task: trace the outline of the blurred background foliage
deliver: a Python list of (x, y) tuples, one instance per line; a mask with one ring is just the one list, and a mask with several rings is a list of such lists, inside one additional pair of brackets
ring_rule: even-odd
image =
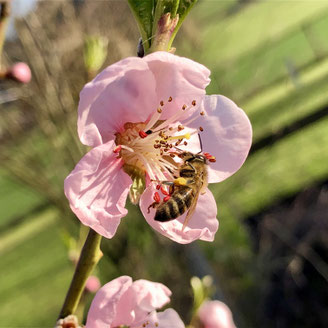
[[(129, 205), (129, 215), (122, 220), (116, 238), (102, 241), (103, 256), (96, 272), (103, 284), (119, 275), (128, 274), (135, 279), (141, 278), (163, 282), (173, 291), (172, 304), (187, 323), (190, 318), (192, 305), (190, 277), (211, 274), (217, 287), (216, 296), (227, 303), (233, 311), (238, 327), (328, 327), (328, 255), (327, 192), (328, 164), (328, 1), (218, 1), (200, 0), (182, 27), (175, 43), (177, 54), (189, 57), (204, 64), (212, 70), (212, 81), (207, 93), (219, 93), (230, 97), (247, 112), (253, 125), (254, 141), (250, 156), (240, 171), (212, 189), (217, 201), (220, 226), (214, 243), (201, 242), (186, 246), (178, 245), (160, 236), (149, 227), (135, 206)], [(78, 94), (82, 87), (95, 73), (84, 57), (86, 43), (100, 43), (107, 52), (106, 57), (96, 60), (98, 69), (104, 59), (102, 68), (127, 56), (135, 55), (139, 35), (126, 1), (66, 1), (39, 2), (32, 12), (16, 21), (17, 38), (6, 42), (4, 64), (25, 60), (32, 69), (33, 81), (24, 87), (8, 82), (0, 84), (0, 254), (1, 258), (0, 303), (0, 327), (52, 327), (58, 314), (74, 270), (72, 263), (85, 232), (80, 230), (77, 219), (72, 215), (63, 192), (63, 180), (87, 150), (78, 140), (76, 129)], [(92, 297), (86, 295), (84, 301), (89, 303)]]

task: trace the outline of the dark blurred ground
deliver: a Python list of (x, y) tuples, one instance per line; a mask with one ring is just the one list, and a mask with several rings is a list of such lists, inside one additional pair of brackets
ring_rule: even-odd
[(260, 326), (271, 327), (326, 327), (328, 323), (328, 315), (324, 309), (328, 306), (327, 292), (328, 272), (328, 247), (327, 243), (328, 237), (328, 223), (327, 219), (328, 197), (328, 182), (313, 186), (301, 192), (294, 197), (287, 199), (261, 214), (248, 219), (246, 223), (250, 226), (253, 236), (254, 246), (258, 259), (259, 276), (261, 276), (263, 282), (259, 287), (258, 321)]

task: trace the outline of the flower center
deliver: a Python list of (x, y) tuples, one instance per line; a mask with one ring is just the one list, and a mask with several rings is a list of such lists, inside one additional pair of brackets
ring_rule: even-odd
[[(183, 125), (179, 123), (179, 119), (189, 110), (197, 104), (194, 100), (189, 108), (185, 105), (173, 115), (165, 120), (161, 119), (162, 113), (164, 110), (164, 102), (160, 101), (160, 106), (153, 114), (148, 121), (135, 123), (128, 122), (124, 124), (124, 131), (116, 134), (116, 139), (115, 141), (117, 146), (114, 150), (123, 160), (126, 165), (134, 167), (147, 173), (151, 180), (160, 181), (171, 179), (173, 180), (177, 172), (177, 164), (173, 157), (180, 155), (181, 151), (178, 147), (182, 145), (187, 146), (190, 138), (192, 134), (196, 134), (197, 130), (183, 134), (186, 124)], [(168, 101), (172, 102), (171, 96)], [(205, 115), (202, 111), (200, 114)], [(192, 118), (187, 124), (193, 120)]]

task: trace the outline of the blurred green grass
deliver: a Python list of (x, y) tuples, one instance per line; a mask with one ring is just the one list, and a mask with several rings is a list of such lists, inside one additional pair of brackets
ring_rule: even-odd
[[(57, 223), (56, 216), (58, 214), (54, 209), (50, 209), (41, 213), (34, 217), (26, 217), (26, 223), (30, 222), (33, 227), (37, 225), (42, 225), (43, 229), (34, 230), (26, 229), (17, 229), (9, 232), (5, 237), (1, 235), (1, 240), (6, 242), (6, 247), (0, 247), (1, 265), (1, 275), (0, 292), (1, 296), (0, 317), (1, 318), (0, 327), (53, 327), (55, 318), (57, 317), (72, 275), (72, 266), (67, 257), (67, 249), (61, 241), (60, 232), (60, 228)], [(14, 246), (9, 240), (13, 238)]]
[[(328, 4), (324, 1), (272, 1), (254, 2), (247, 6), (233, 15), (230, 15), (225, 18), (213, 19), (211, 22), (210, 17), (215, 17), (222, 10), (222, 6), (217, 6), (216, 2), (210, 1), (202, 1), (197, 8), (202, 13), (201, 20), (201, 33), (205, 41), (209, 41), (203, 54), (207, 62), (211, 62), (215, 59), (218, 66), (237, 58), (248, 52), (254, 53), (257, 47), (265, 42), (270, 42), (275, 39), (280, 39), (282, 35), (288, 32), (296, 26), (310, 22), (324, 11), (327, 10)], [(234, 2), (228, 2), (230, 9)], [(194, 18), (199, 15), (194, 11)], [(209, 17), (209, 24), (207, 20)]]
[[(40, 194), (15, 181), (7, 176), (3, 170), (0, 170), (0, 225), (0, 230), (12, 222), (15, 218), (20, 217), (25, 215), (39, 205), (43, 204), (45, 200), (43, 198)], [(19, 207), (17, 204), (17, 200), (19, 200)]]
[[(203, 51), (195, 52), (189, 39), (183, 40), (179, 53), (194, 58), (212, 69), (212, 84), (208, 89), (209, 93), (222, 93), (232, 98), (249, 114), (254, 130), (254, 140), (258, 140), (296, 120), (314, 112), (319, 108), (328, 104), (328, 61), (325, 57), (328, 51), (327, 33), (328, 25), (327, 2), (267, 2), (251, 4), (241, 11), (231, 15), (224, 13), (235, 5), (237, 1), (202, 1), (194, 10), (193, 16), (201, 27), (197, 32)], [(214, 246), (204, 246), (213, 261), (223, 268), (221, 273), (230, 273), (230, 279), (226, 284), (233, 290), (243, 291), (251, 282), (249, 274), (243, 271), (251, 255), (249, 237), (240, 223), (243, 218), (256, 213), (283, 197), (290, 195), (310, 184), (327, 178), (328, 154), (323, 153), (328, 141), (327, 118), (315, 123), (252, 155), (238, 173), (226, 181), (212, 188), (218, 203), (220, 227)], [(60, 229), (56, 224), (56, 210), (50, 209), (32, 217), (28, 217), (20, 224), (10, 227), (11, 221), (44, 202), (43, 196), (11, 180), (0, 171), (0, 229), (8, 226), (8, 230), (0, 235), (2, 242), (0, 249), (3, 270), (0, 285), (0, 309), (1, 325), (12, 327), (23, 326), (53, 326), (73, 271), (60, 237)], [(20, 309), (19, 315), (13, 315), (12, 309)]]
[(328, 135), (327, 130), (328, 118), (326, 118), (302, 130), (301, 133), (289, 135), (277, 144), (263, 149), (252, 156), (248, 159), (242, 170), (238, 171), (232, 178), (228, 179), (213, 189), (221, 211), (226, 207), (235, 212), (235, 217), (244, 218), (258, 213), (259, 209), (264, 208), (279, 200), (282, 197), (286, 197), (293, 194), (314, 182), (324, 180), (328, 178), (327, 166), (328, 160), (328, 153), (323, 151), (328, 143)]

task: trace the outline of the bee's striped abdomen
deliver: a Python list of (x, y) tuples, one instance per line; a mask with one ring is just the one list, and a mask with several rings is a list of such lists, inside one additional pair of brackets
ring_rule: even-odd
[(191, 206), (194, 195), (195, 197), (193, 189), (187, 186), (182, 186), (174, 192), (169, 200), (158, 207), (154, 219), (157, 221), (164, 222), (175, 219), (184, 213)]

